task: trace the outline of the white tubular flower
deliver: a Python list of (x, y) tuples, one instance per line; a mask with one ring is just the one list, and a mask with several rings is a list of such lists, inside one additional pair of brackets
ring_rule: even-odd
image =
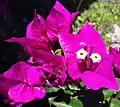
[(81, 49), (80, 50), (76, 52), (77, 58), (78, 59), (83, 59), (84, 60), (88, 53), (89, 52), (85, 51), (83, 48)]
[(99, 62), (98, 63), (101, 61), (101, 56), (97, 53), (92, 53), (90, 57), (92, 59), (93, 63)]
[(80, 42), (80, 45), (87, 45), (83, 42)]

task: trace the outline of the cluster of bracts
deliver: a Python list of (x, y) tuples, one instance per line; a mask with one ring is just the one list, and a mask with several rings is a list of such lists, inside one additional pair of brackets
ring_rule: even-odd
[[(117, 82), (116, 77), (120, 77), (120, 50), (109, 47), (109, 50), (106, 50), (106, 46), (100, 35), (90, 24), (86, 23), (82, 26), (80, 30), (77, 34), (73, 34), (72, 25), (73, 21), (74, 21), (76, 16), (80, 12), (71, 13), (63, 6), (57, 1), (54, 6), (51, 10), (48, 16), (45, 20), (39, 15), (35, 13), (33, 21), (27, 26), (26, 33), (26, 37), (20, 38), (16, 38), (14, 37), (4, 41), (9, 42), (14, 42), (18, 43), (23, 47), (25, 51), (30, 57), (28, 61), (26, 62), (21, 61), (15, 64), (7, 71), (0, 75), (0, 95), (2, 95), (6, 102), (11, 104), (15, 104), (20, 106), (25, 103), (32, 101), (36, 99), (40, 99), (44, 98), (46, 93), (44, 86), (54, 87), (52, 86), (61, 88), (65, 86), (65, 84), (74, 83), (74, 82), (79, 84), (81, 82), (88, 88), (95, 90), (102, 88), (106, 88), (114, 90), (120, 90)], [(62, 53), (61, 56), (57, 54), (54, 46), (57, 42), (60, 44)]]

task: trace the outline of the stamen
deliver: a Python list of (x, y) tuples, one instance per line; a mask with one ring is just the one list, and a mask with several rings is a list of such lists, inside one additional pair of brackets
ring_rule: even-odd
[(83, 42), (80, 42), (80, 45), (87, 45)]
[(88, 53), (89, 52), (85, 51), (83, 48), (81, 49), (80, 50), (76, 52), (77, 58), (78, 59), (83, 59), (84, 60)]
[(37, 13), (35, 8), (34, 10), (34, 19), (38, 18), (37, 17)]
[(101, 56), (97, 53), (92, 53), (90, 57), (92, 59), (93, 63), (99, 62), (98, 63), (101, 61)]

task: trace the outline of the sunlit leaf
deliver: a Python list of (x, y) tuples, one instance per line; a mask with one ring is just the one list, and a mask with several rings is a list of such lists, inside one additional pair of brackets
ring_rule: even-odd
[(104, 100), (106, 100), (110, 98), (114, 93), (114, 91), (110, 90), (103, 90), (104, 98)]
[(68, 105), (64, 102), (55, 102), (55, 101), (51, 103), (57, 107), (73, 107), (70, 105)]
[(120, 107), (120, 102), (117, 98), (114, 98), (111, 100), (110, 107)]
[(62, 50), (60, 49), (58, 49), (55, 51), (55, 55), (56, 54), (61, 56), (62, 54)]
[(72, 107), (83, 107), (83, 105), (81, 101), (75, 97), (71, 97), (70, 104)]
[(46, 93), (57, 92), (59, 89), (60, 88), (46, 86), (45, 88), (46, 92)]
[(71, 95), (73, 95), (73, 92), (69, 90), (64, 90), (64, 93)]
[(57, 97), (52, 97), (48, 98), (48, 99), (50, 106), (51, 107), (52, 102), (54, 102), (54, 99)]

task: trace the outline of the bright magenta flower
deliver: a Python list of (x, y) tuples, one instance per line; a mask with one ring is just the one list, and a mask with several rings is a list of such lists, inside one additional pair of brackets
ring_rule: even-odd
[(29, 23), (26, 30), (26, 37), (32, 39), (39, 40), (43, 40), (44, 42), (48, 42), (48, 39), (46, 29), (47, 31), (45, 21), (42, 16), (41, 16), (35, 13), (37, 12), (35, 10), (34, 19), (31, 23), (30, 21), (30, 25)]
[[(57, 0), (56, 2), (50, 13), (47, 18), (46, 21), (41, 17), (43, 16), (38, 15), (35, 11), (34, 20), (29, 24), (28, 24), (26, 33), (26, 37), (22, 38), (11, 38), (5, 41), (10, 42), (14, 42), (18, 43), (24, 47), (28, 54), (28, 52), (29, 52), (31, 48), (35, 48), (36, 49), (35, 47), (37, 47), (37, 50), (51, 51), (49, 50), (52, 49), (52, 44), (58, 40), (57, 37), (58, 39), (57, 35), (58, 37), (59, 32), (63, 31), (68, 32), (72, 32), (72, 23), (74, 20), (76, 16), (79, 12), (77, 12), (70, 14), (70, 12), (68, 12), (68, 10), (63, 7)], [(35, 41), (36, 43), (36, 45), (32, 45), (32, 46), (29, 44), (34, 44)], [(53, 42), (50, 42), (51, 41)]]
[(110, 47), (109, 52), (110, 57), (112, 61), (112, 63), (114, 67), (114, 72), (118, 78), (119, 76), (120, 78), (120, 51), (117, 49)]
[(18, 38), (12, 37), (14, 38), (11, 38), (5, 41), (10, 42), (14, 42), (18, 43), (22, 46), (23, 46), (24, 49), (26, 53), (27, 53), (31, 56), (34, 56), (34, 53), (32, 51), (33, 49), (37, 51), (38, 50), (42, 50), (50, 52), (50, 49), (48, 43), (43, 42), (45, 41), (40, 40), (36, 40), (24, 37), (22, 38)]
[(47, 34), (50, 40), (53, 41), (57, 41), (58, 39), (58, 34), (61, 32), (72, 32), (72, 24), (76, 16), (79, 12), (72, 13), (72, 14), (61, 4), (57, 1), (56, 2), (54, 6), (50, 12), (50, 13), (47, 18), (46, 22), (47, 28)]
[(4, 75), (0, 75), (0, 94), (12, 101), (16, 103), (18, 103), (23, 104), (31, 101), (37, 99), (42, 99), (45, 95), (45, 91), (44, 87), (41, 86), (42, 82), (39, 78), (44, 76), (43, 72), (39, 70), (35, 67), (29, 65), (24, 62), (18, 62), (18, 63), (12, 66), (9, 70), (4, 73), (2, 74)]
[[(90, 88), (96, 90), (102, 87), (104, 87), (112, 89), (118, 89), (118, 85), (115, 79), (115, 77), (112, 70), (112, 66), (111, 62), (108, 58), (107, 54), (106, 53), (106, 47), (101, 37), (97, 31), (90, 25), (87, 22), (81, 29), (79, 33), (80, 34), (74, 35), (65, 33), (61, 33), (59, 36), (59, 39), (60, 43), (65, 55), (68, 59), (68, 72), (70, 76), (71, 76), (73, 80), (82, 80), (85, 85)], [(105, 65), (106, 64), (108, 65)]]
[(24, 49), (29, 55), (34, 54), (31, 50), (33, 49), (31, 48), (38, 50), (50, 51), (51, 50), (49, 45), (49, 41), (47, 35), (45, 21), (40, 15), (35, 14), (35, 17), (33, 21), (27, 26), (26, 37), (20, 38), (16, 38), (14, 37), (7, 40), (5, 41), (10, 42), (14, 42), (18, 43), (22, 46), (23, 46)]
[(66, 73), (66, 69), (67, 71), (66, 66), (66, 59), (62, 56), (54, 55), (52, 54), (41, 50), (37, 51), (32, 50), (34, 53), (35, 51), (34, 58), (35, 59), (34, 64), (32, 60), (31, 64), (38, 66), (39, 69), (43, 71), (45, 75), (44, 78), (42, 77), (41, 76), (42, 80), (46, 81), (46, 84), (50, 86), (63, 86), (67, 76)]

